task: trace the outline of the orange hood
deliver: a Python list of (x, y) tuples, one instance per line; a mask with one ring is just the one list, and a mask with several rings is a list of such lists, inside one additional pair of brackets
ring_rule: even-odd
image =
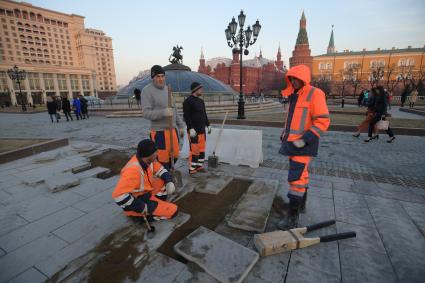
[(305, 65), (298, 65), (289, 69), (285, 76), (285, 80), (287, 84), (287, 88), (283, 90), (282, 90), (281, 94), (286, 97), (290, 96), (294, 91), (294, 89), (291, 83), (288, 78), (289, 77), (294, 77), (299, 79), (303, 81), (306, 87), (310, 85), (311, 77), (311, 72), (309, 68)]

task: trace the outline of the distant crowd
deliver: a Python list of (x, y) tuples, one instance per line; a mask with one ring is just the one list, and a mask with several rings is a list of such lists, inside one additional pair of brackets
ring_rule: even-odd
[(79, 95), (71, 101), (66, 97), (54, 96), (47, 96), (46, 101), (47, 101), (46, 105), (52, 124), (55, 119), (58, 124), (61, 118), (60, 111), (62, 111), (67, 121), (74, 121), (71, 111), (73, 111), (77, 120), (89, 119), (88, 106), (88, 102), (86, 98), (85, 99), (83, 95)]

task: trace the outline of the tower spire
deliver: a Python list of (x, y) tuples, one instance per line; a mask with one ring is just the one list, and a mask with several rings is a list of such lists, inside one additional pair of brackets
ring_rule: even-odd
[(307, 44), (308, 46), (308, 38), (306, 28), (306, 18), (303, 10), (302, 15), (300, 21), (300, 26), (298, 35), (296, 43), (296, 45)]
[(332, 29), (329, 43), (327, 49), (327, 54), (330, 54), (335, 53), (334, 36), (334, 30), (333, 32), (334, 25), (332, 25)]
[(204, 57), (203, 48), (201, 45), (201, 52), (200, 59), (206, 59)]

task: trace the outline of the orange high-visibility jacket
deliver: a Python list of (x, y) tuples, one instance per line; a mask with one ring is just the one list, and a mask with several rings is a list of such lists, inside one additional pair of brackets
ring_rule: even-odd
[(134, 199), (148, 192), (152, 192), (152, 195), (156, 194), (164, 188), (164, 177), (166, 176), (167, 181), (171, 181), (171, 178), (166, 169), (159, 162), (155, 161), (152, 163), (144, 170), (140, 164), (135, 154), (124, 167), (121, 171), (119, 180), (112, 194), (112, 197), (124, 210), (126, 206), (130, 206)]
[[(323, 91), (310, 85), (310, 69), (304, 65), (298, 65), (288, 70), (285, 79), (288, 87), (282, 91), (282, 96), (289, 97), (294, 94), (294, 89), (288, 77), (294, 77), (304, 81), (304, 86), (298, 92), (298, 97), (295, 102), (295, 107), (290, 105), (287, 115), (286, 124), (290, 121), (290, 125), (286, 125), (286, 128), (282, 134), (283, 143), (287, 143), (281, 149), (280, 153), (287, 155), (306, 155), (313, 156), (317, 155), (318, 145), (318, 140), (322, 134), (326, 132), (329, 126), (330, 122), (329, 112), (327, 107), (325, 95)], [(304, 149), (298, 149), (292, 146), (292, 142), (300, 138), (304, 139), (307, 145)]]

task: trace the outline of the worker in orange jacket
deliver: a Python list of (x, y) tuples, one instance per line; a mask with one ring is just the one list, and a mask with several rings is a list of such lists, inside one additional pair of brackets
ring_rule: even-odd
[[(288, 197), (290, 201), (288, 214), (289, 226), (293, 226), (300, 208), (304, 206), (306, 202), (308, 185), (308, 166), (313, 156), (317, 156), (320, 138), (328, 129), (330, 122), (329, 112), (327, 107), (325, 95), (323, 91), (310, 85), (310, 80), (311, 76), (310, 69), (304, 65), (298, 65), (288, 70), (285, 79), (288, 87), (282, 91), (282, 96), (289, 99), (289, 108), (287, 113), (286, 124), (281, 137), (282, 144), (279, 153), (283, 155), (289, 156), (289, 167), (288, 178), (289, 188)], [(281, 226), (285, 224), (284, 221)]]
[(138, 144), (137, 153), (130, 160), (121, 171), (119, 180), (112, 194), (114, 200), (124, 211), (127, 216), (138, 217), (145, 215), (149, 221), (173, 218), (177, 213), (177, 205), (166, 201), (168, 195), (172, 194), (175, 190), (170, 173), (156, 160), (158, 151), (154, 142), (149, 139), (145, 139)]

